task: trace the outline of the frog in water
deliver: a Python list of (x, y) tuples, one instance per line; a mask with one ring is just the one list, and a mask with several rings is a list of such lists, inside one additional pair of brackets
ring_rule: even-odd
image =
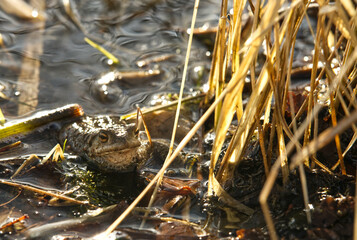
[(30, 131), (34, 131), (39, 127), (54, 123), (64, 121), (68, 123), (56, 125), (56, 129), (60, 131), (56, 133), (57, 139), (62, 146), (67, 138), (66, 147), (69, 151), (77, 155), (85, 158), (99, 168), (108, 171), (126, 172), (133, 171), (135, 168), (143, 166), (151, 157), (158, 159), (164, 159), (168, 151), (168, 144), (162, 141), (157, 140), (150, 143), (146, 140), (140, 139), (134, 123), (130, 123), (123, 120), (118, 116), (111, 116), (107, 115), (101, 116), (91, 116), (85, 115), (82, 108), (77, 104), (72, 104), (57, 109), (41, 112), (15, 123), (10, 123), (0, 126), (0, 139), (8, 139), (17, 134), (26, 134)]
[(101, 169), (112, 171), (125, 172), (132, 171), (138, 166), (142, 165), (150, 156), (152, 152), (152, 147), (148, 141), (140, 140), (138, 136), (138, 132), (134, 123), (129, 123), (116, 116), (82, 116), (78, 121), (68, 124), (61, 128), (59, 135), (59, 140), (61, 144), (67, 139), (66, 147), (72, 152), (86, 158), (89, 161), (93, 163)]

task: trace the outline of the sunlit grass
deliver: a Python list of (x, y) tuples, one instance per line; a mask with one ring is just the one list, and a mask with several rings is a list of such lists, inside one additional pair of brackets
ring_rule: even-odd
[[(209, 93), (221, 94), (225, 88), (229, 90), (222, 103), (215, 113), (215, 123), (216, 137), (212, 151), (208, 194), (216, 195), (229, 205), (230, 196), (222, 190), (228, 180), (233, 177), (233, 171), (237, 168), (255, 130), (258, 129), (259, 138), (267, 180), (260, 196), (260, 200), (271, 237), (276, 240), (277, 236), (267, 203), (267, 199), (277, 177), (278, 171), (282, 169), (282, 181), (286, 183), (291, 170), (297, 167), (300, 173), (308, 222), (312, 222), (308, 206), (308, 196), (303, 165), (312, 168), (322, 168), (331, 173), (339, 167), (339, 173), (346, 174), (346, 170), (343, 157), (356, 140), (356, 102), (355, 65), (356, 55), (355, 16), (356, 12), (351, 1), (344, 1), (332, 4), (318, 0), (317, 28), (310, 30), (315, 40), (311, 73), (309, 95), (299, 109), (289, 106), (293, 113), (290, 125), (284, 117), (290, 84), (296, 36), (303, 19), (309, 20), (306, 11), (310, 5), (309, 1), (295, 1), (283, 11), (278, 1), (268, 1), (264, 4), (249, 2), (254, 19), (251, 34), (244, 44), (240, 44), (240, 31), (243, 27), (240, 20), (242, 15), (241, 7), (245, 6), (245, 1), (234, 1), (234, 13), (230, 28), (236, 31), (227, 31), (224, 24), (220, 22), (216, 40), (226, 42), (224, 46), (216, 41), (209, 85), (216, 90), (211, 89)], [(334, 168), (330, 169), (324, 165), (324, 159), (317, 159), (315, 153), (325, 145), (334, 139), (338, 157)], [(318, 132), (318, 114), (321, 98), (328, 99), (332, 127), (321, 133)], [(227, 131), (235, 114), (239, 123), (222, 160), (218, 159), (224, 141), (226, 141)], [(242, 111), (241, 93), (245, 78), (248, 76), (249, 69), (252, 89), (248, 102)], [(346, 150), (341, 148), (339, 135), (351, 125), (355, 132)], [(264, 47), (266, 52), (265, 61), (258, 76), (254, 73), (258, 59), (258, 51)], [(227, 72), (228, 62), (220, 63), (224, 59), (232, 62), (232, 78), (222, 84), (222, 77), (219, 73)], [(325, 93), (319, 92), (321, 78), (326, 81), (327, 89)], [(342, 120), (337, 118), (337, 109), (342, 106), (345, 116)], [(307, 115), (304, 124), (298, 124), (296, 120), (304, 114)], [(220, 167), (217, 174), (213, 171), (220, 160)], [(292, 149), (297, 149), (297, 154), (291, 158)], [(273, 152), (277, 151), (278, 159), (272, 159)], [(345, 48), (340, 48), (341, 42), (345, 42)], [(268, 123), (272, 126), (269, 133)], [(273, 98), (275, 104), (270, 104)], [(225, 0), (221, 4), (225, 7)], [(272, 142), (276, 138), (276, 145)], [(268, 140), (268, 147), (264, 144)], [(275, 163), (271, 169), (271, 162)]]
[[(353, 3), (348, 0), (332, 4), (322, 1), (317, 1), (319, 12), (316, 16), (317, 26), (315, 30), (311, 25), (307, 10), (311, 5), (311, 1), (296, 1), (292, 3), (285, 1), (237, 1), (233, 2), (233, 15), (227, 18), (227, 1), (222, 0), (222, 8), (212, 58), (211, 70), (208, 82), (210, 87), (205, 100), (206, 104), (214, 97), (213, 102), (192, 129), (177, 147), (158, 174), (134, 202), (134, 206), (155, 183), (168, 166), (207, 119), (214, 112), (214, 125), (216, 137), (213, 144), (210, 162), (209, 182), (207, 196), (216, 196), (227, 205), (247, 215), (251, 215), (254, 211), (241, 203), (224, 190), (226, 185), (233, 177), (253, 136), (257, 135), (262, 155), (266, 178), (259, 200), (272, 239), (278, 238), (267, 200), (281, 169), (282, 184), (287, 184), (292, 170), (297, 170), (301, 179), (307, 222), (311, 224), (311, 217), (304, 166), (310, 168), (321, 168), (331, 174), (346, 174), (344, 159), (345, 154), (355, 143), (357, 136), (355, 124), (357, 120), (356, 85), (356, 72), (355, 63), (357, 58), (355, 25), (357, 21)], [(309, 93), (303, 103), (295, 106), (293, 97), (289, 94), (293, 69), (293, 60), (297, 34), (304, 18), (306, 20), (314, 40), (314, 48), (310, 73)], [(316, 152), (331, 141), (335, 141), (338, 158), (332, 168), (327, 167), (323, 159), (317, 158)], [(328, 107), (330, 114), (330, 128), (318, 132), (318, 114), (321, 109)], [(220, 158), (223, 145), (227, 140), (228, 130), (234, 119), (238, 120), (238, 124), (224, 156)], [(339, 135), (352, 126), (354, 134), (346, 149), (342, 149)], [(243, 89), (247, 77), (250, 78), (251, 91), (247, 102), (243, 107)], [(253, 19), (249, 24), (248, 31), (242, 20), (243, 10), (247, 5)], [(289, 122), (285, 116), (287, 106), (291, 112), (291, 119)], [(113, 226), (121, 222), (126, 216), (121, 216)], [(338, 109), (342, 109), (344, 116), (337, 116)], [(265, 55), (258, 54), (264, 49)], [(219, 162), (218, 172), (216, 167)], [(114, 229), (110, 228), (107, 233)], [(295, 155), (290, 155), (295, 151)]]

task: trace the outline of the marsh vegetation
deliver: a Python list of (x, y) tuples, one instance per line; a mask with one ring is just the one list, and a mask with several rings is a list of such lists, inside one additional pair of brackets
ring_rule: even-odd
[[(181, 239), (279, 239), (350, 239), (356, 236), (357, 222), (355, 215), (355, 183), (357, 152), (357, 136), (356, 17), (356, 5), (352, 0), (334, 1), (221, 1), (195, 1), (88, 1), (49, 1), (46, 6), (38, 6), (37, 20), (30, 20), (22, 13), (10, 12), (2, 3), (2, 16), (6, 23), (0, 32), (2, 37), (1, 62), (3, 88), (1, 106), (7, 121), (41, 109), (51, 109), (73, 102), (79, 103), (87, 114), (119, 114), (129, 122), (137, 120), (135, 105), (142, 107), (143, 117), (153, 138), (165, 139), (170, 151), (134, 173), (103, 172), (66, 151), (62, 161), (49, 161), (45, 164), (29, 166), (15, 178), (9, 179), (28, 156), (36, 153), (41, 160), (56, 143), (53, 123), (44, 124), (40, 130), (20, 138), (21, 144), (14, 147), (7, 147), (14, 139), (3, 141), (1, 168), (2, 236), (8, 239), (19, 236), (27, 238), (78, 237), (139, 239)], [(88, 45), (88, 40), (97, 43), (97, 50)], [(106, 48), (110, 53), (103, 55), (99, 48)], [(20, 219), (14, 222), (8, 225), (9, 219)], [(156, 110), (170, 103), (167, 108)], [(35, 39), (33, 34), (42, 36)]]

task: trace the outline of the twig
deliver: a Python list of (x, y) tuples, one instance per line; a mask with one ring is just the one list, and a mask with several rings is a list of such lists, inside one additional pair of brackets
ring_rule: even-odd
[(4, 179), (0, 179), (0, 183), (11, 186), (19, 188), (33, 192), (41, 194), (46, 195), (53, 197), (55, 197), (62, 200), (71, 202), (75, 204), (84, 205), (82, 204), (87, 205), (91, 207), (97, 207), (87, 202), (89, 201), (80, 201), (70, 197), (65, 196), (55, 193), (48, 191), (43, 190), (35, 187), (25, 185), (21, 183), (18, 183), (13, 181), (9, 181)]

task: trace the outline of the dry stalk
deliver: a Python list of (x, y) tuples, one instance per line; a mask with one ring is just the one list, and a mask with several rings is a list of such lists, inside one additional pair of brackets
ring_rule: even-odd
[[(217, 127), (216, 138), (212, 150), (208, 194), (212, 195), (213, 180), (214, 176), (213, 171), (217, 162), (220, 151), (227, 131), (232, 119), (235, 109), (235, 103), (237, 99), (237, 93), (240, 89), (240, 84), (244, 84), (244, 79), (252, 62), (256, 57), (260, 46), (264, 39), (264, 35), (271, 22), (275, 21), (277, 16), (277, 10), (279, 7), (279, 3), (275, 1), (271, 1), (267, 6), (269, 8), (263, 16), (262, 19), (262, 25), (261, 23), (250, 39), (254, 38), (254, 40), (247, 40), (251, 41), (251, 45), (242, 61), (238, 71), (234, 73), (232, 78), (226, 88), (236, 85), (238, 86), (231, 92), (227, 94), (222, 106), (222, 112)], [(269, 87), (266, 88), (268, 81), (268, 74), (263, 68), (261, 76), (256, 87), (253, 91), (252, 95), (240, 122), (241, 122), (237, 130), (238, 134), (235, 135), (230, 143), (237, 147), (231, 147), (232, 151), (222, 162), (222, 166), (219, 175), (218, 181), (222, 183), (223, 178), (229, 174), (226, 175), (225, 170), (228, 166), (232, 166), (227, 162), (232, 161), (232, 165), (234, 165), (238, 162), (244, 149), (246, 141), (252, 133), (252, 126), (256, 124), (256, 120), (255, 116), (260, 116), (258, 112), (263, 110), (266, 103), (265, 99), (269, 93)]]
[[(226, 32), (226, 1), (222, 1), (222, 12), (214, 50), (209, 83), (210, 89), (207, 99), (215, 92), (216, 100), (178, 146), (159, 172), (139, 196), (130, 206), (107, 230), (105, 234), (109, 234), (126, 216), (154, 184), (169, 165), (212, 112), (216, 109), (216, 137), (212, 150), (209, 180), (208, 196), (215, 194), (228, 204), (235, 207), (247, 215), (251, 214), (251, 210), (232, 197), (222, 188), (222, 184), (229, 178), (242, 157), (245, 149), (255, 128), (259, 126), (260, 145), (264, 146), (264, 133), (269, 122), (271, 100), (274, 93), (276, 107), (273, 116), (273, 125), (270, 137), (272, 141), (276, 130), (279, 147), (279, 156), (270, 170), (269, 158), (264, 160), (265, 171), (268, 176), (259, 198), (266, 222), (272, 239), (278, 239), (267, 202), (268, 197), (278, 175), (281, 166), (283, 170), (283, 177), (285, 182), (289, 173), (287, 162), (287, 157), (295, 148), (298, 152), (293, 158), (290, 169), (299, 167), (304, 200), (308, 222), (312, 222), (309, 210), (307, 186), (303, 164), (303, 160), (308, 165), (308, 158), (326, 170), (330, 172), (313, 154), (337, 135), (353, 124), (357, 119), (357, 111), (350, 113), (355, 100), (354, 89), (341, 90), (342, 84), (346, 82), (346, 76), (352, 76), (355, 69), (351, 69), (357, 57), (357, 50), (352, 50), (357, 43), (355, 33), (350, 26), (351, 22), (356, 22), (354, 9), (348, 12), (351, 19), (341, 15), (342, 5), (346, 8), (352, 2), (348, 0), (337, 4), (335, 8), (321, 3), (316, 34), (313, 66), (311, 74), (309, 99), (305, 101), (292, 121), (293, 133), (284, 119), (285, 104), (290, 83), (291, 69), (296, 35), (304, 15), (307, 19), (306, 8), (309, 2), (304, 6), (303, 1), (296, 1), (290, 5), (290, 9), (278, 15), (280, 2), (271, 0), (265, 4), (254, 6), (250, 1), (254, 14), (254, 25), (252, 34), (242, 47), (240, 34), (242, 9), (246, 2), (234, 1), (233, 25)], [(329, 75), (330, 81), (328, 93), (331, 99), (331, 104), (335, 104), (335, 97), (338, 97), (347, 117), (337, 123), (336, 113), (333, 126), (319, 135), (317, 131), (317, 115), (321, 106), (317, 104), (316, 87), (318, 82), (325, 74)], [(241, 90), (249, 69), (254, 70), (254, 64), (257, 58), (257, 53), (262, 44), (264, 39), (267, 47), (267, 59), (258, 78), (252, 72), (252, 92), (244, 112), (241, 106)], [(233, 136), (216, 178), (214, 171), (227, 131), (236, 112), (238, 116), (239, 125)], [(348, 61), (345, 54), (343, 66), (336, 76), (330, 68), (332, 58), (339, 55), (336, 49), (341, 43), (343, 38), (348, 39), (351, 49), (348, 53)], [(228, 63), (231, 58), (233, 77), (224, 89), (224, 78)], [(342, 35), (337, 41), (323, 40), (330, 35), (332, 23)], [(296, 119), (307, 109), (308, 116), (298, 129)], [(326, 65), (318, 76), (318, 63), (321, 59)], [(341, 95), (348, 91), (350, 104), (346, 104)], [(265, 110), (265, 117), (263, 126), (258, 125), (261, 115)], [(310, 141), (312, 121), (315, 122), (313, 139)], [(275, 42), (271, 44), (270, 33), (274, 28)], [(271, 141), (267, 153), (271, 157), (273, 149)], [(304, 146), (300, 146), (299, 139), (304, 135)], [(216, 108), (224, 98), (220, 111)], [(286, 146), (284, 140), (286, 136), (290, 139)], [(357, 138), (356, 132), (349, 145)], [(330, 50), (331, 45), (335, 45), (335, 50)], [(324, 55), (320, 54), (320, 49), (324, 49)], [(229, 33), (227, 46), (227, 33)], [(282, 23), (277, 22), (282, 19)]]
[(133, 202), (129, 206), (106, 230), (103, 234), (99, 235), (96, 239), (103, 239), (104, 237), (108, 237), (111, 232), (121, 223), (134, 208), (148, 192), (151, 188), (165, 171), (167, 168), (174, 160), (179, 154), (181, 150), (185, 147), (190, 140), (209, 117), (213, 112), (218, 103), (218, 102), (222, 101), (228, 92), (232, 91), (233, 88), (237, 86), (231, 84), (231, 87), (227, 87), (222, 93), (219, 98), (212, 103), (212, 104), (197, 122), (193, 127), (182, 140), (169, 158), (164, 164), (160, 170), (151, 181)]
[[(311, 111), (316, 102), (316, 97), (315, 99), (314, 95), (316, 84), (315, 80), (316, 81), (317, 70), (319, 59), (320, 53), (320, 49), (321, 27), (322, 23), (321, 22), (325, 19), (321, 19), (321, 16), (319, 16), (317, 22), (317, 30), (314, 49), (313, 60), (313, 64), (311, 72), (310, 86), (310, 90), (308, 98), (308, 103), (307, 118), (311, 118)], [(303, 146), (305, 146), (309, 143), (311, 132), (311, 121), (308, 122), (310, 123), (308, 126), (305, 130), (304, 137)], [(306, 166), (310, 166), (309, 160), (305, 159), (304, 163)]]
[[(223, 91), (222, 93), (214, 102), (202, 116), (194, 126), (183, 139), (169, 158), (164, 164), (163, 166), (153, 179), (139, 195), (122, 214), (122, 215), (117, 218), (107, 229), (102, 235), (98, 236), (99, 239), (109, 236), (109, 235), (126, 217), (140, 201), (146, 194), (156, 182), (175, 158), (177, 157), (180, 152), (188, 142), (213, 112), (218, 103), (222, 101), (226, 95), (232, 91), (236, 88), (238, 84), (240, 79), (245, 75), (238, 71), (235, 75), (236, 81), (231, 81), (228, 85)], [(276, 12), (275, 10), (278, 8), (278, 4), (274, 1), (271, 2), (274, 3), (270, 5), (272, 9), (270, 9), (268, 16), (266, 20), (269, 20), (272, 14)], [(251, 54), (256, 53), (256, 52), (260, 44), (255, 44), (251, 51)], [(258, 28), (260, 32), (266, 30), (264, 29)], [(246, 69), (250, 64), (246, 64)], [(267, 82), (265, 79), (265, 85)], [(265, 89), (263, 87), (259, 89)]]
[(97, 207), (93, 205), (88, 203), (88, 201), (80, 201), (73, 198), (68, 197), (60, 194), (54, 193), (50, 191), (46, 191), (38, 188), (22, 184), (17, 182), (5, 180), (6, 179), (0, 179), (0, 183), (3, 184), (15, 187), (29, 191), (37, 193), (44, 195), (46, 195), (60, 199), (66, 201), (76, 204), (81, 205), (87, 205), (93, 207)]
[[(173, 150), (176, 133), (178, 124), (182, 101), (184, 88), (186, 80), (187, 74), (188, 65), (190, 56), (191, 49), (193, 37), (193, 29), (194, 29), (197, 16), (198, 7), (200, 2), (201, 1), (197, 0), (195, 2), (194, 9), (192, 17), (191, 28), (186, 55), (184, 67), (181, 84), (178, 102), (177, 105), (175, 118), (170, 144), (169, 151), (165, 160), (164, 166), (166, 162), (167, 162), (171, 155)], [(158, 180), (152, 195), (149, 202), (148, 207), (149, 208), (151, 207), (153, 203), (155, 198), (160, 184), (161, 184), (163, 177), (164, 174), (162, 173)], [(148, 214), (148, 212), (146, 212), (142, 222), (141, 227), (143, 227), (145, 223), (145, 220)]]
[[(307, 158), (329, 142), (335, 135), (340, 133), (357, 121), (357, 111), (356, 111), (348, 117), (338, 123), (335, 128), (330, 128), (326, 130), (318, 136), (318, 138), (312, 141), (295, 155), (290, 166), (290, 170), (300, 165)], [(261, 204), (262, 208), (268, 227), (270, 235), (272, 239), (277, 239), (277, 237), (274, 226), (273, 221), (270, 215), (269, 208), (266, 201), (269, 194), (272, 188), (278, 173), (279, 167), (279, 158), (274, 164), (267, 180), (260, 195), (259, 200)], [(333, 83), (330, 87), (329, 91), (332, 92), (341, 84), (343, 77), (353, 64), (357, 57), (357, 50), (354, 50), (349, 59), (346, 63), (341, 69), (339, 73), (334, 79)], [(293, 137), (299, 138), (308, 125), (310, 125), (309, 121), (316, 117), (317, 111), (312, 111), (310, 117), (305, 119), (305, 122), (303, 123)], [(287, 146), (287, 154), (289, 154), (295, 141), (291, 141)]]
[[(261, 192), (259, 196), (259, 200), (269, 232), (271, 239), (278, 239), (275, 229), (274, 225), (267, 202), (268, 197), (272, 189), (279, 172), (280, 166), (280, 161), (279, 156), (273, 165), (271, 169)], [(292, 141), (287, 144), (286, 150), (286, 154), (289, 155), (296, 145), (296, 143), (300, 138), (303, 134), (306, 128), (309, 124), (308, 120), (310, 119), (306, 118), (295, 133), (294, 136), (295, 141)], [(322, 106), (316, 105), (313, 110), (311, 114), (313, 116), (317, 115)]]

